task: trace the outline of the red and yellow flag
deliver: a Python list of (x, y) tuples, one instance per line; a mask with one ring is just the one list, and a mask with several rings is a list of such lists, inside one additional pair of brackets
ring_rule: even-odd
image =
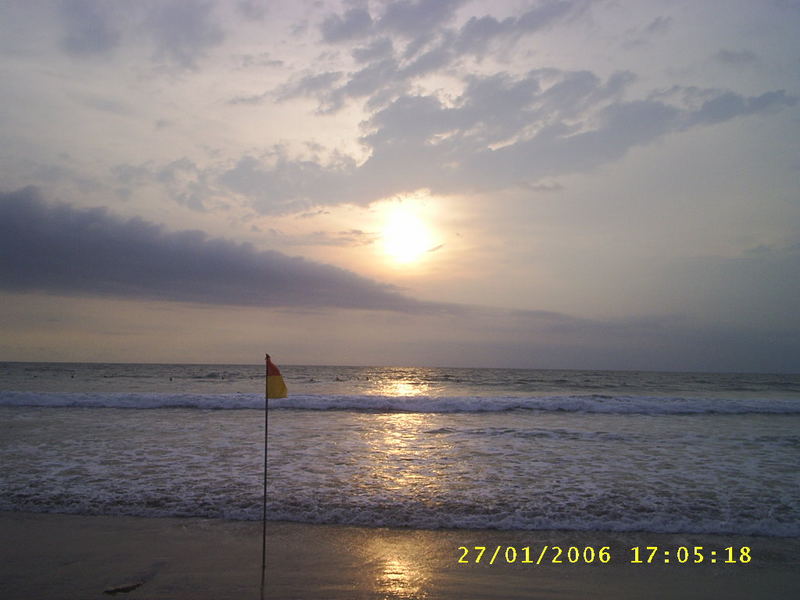
[(267, 398), (283, 398), (287, 397), (287, 388), (282, 376), (278, 368), (271, 360), (270, 356), (267, 354), (265, 358), (266, 364), (266, 384), (265, 393)]

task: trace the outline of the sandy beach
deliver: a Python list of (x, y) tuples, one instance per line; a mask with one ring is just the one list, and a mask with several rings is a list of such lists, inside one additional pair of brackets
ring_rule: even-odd
[[(278, 599), (339, 599), (556, 598), (566, 600), (584, 598), (787, 598), (799, 595), (798, 539), (731, 536), (699, 536), (460, 530), (417, 530), (310, 525), (271, 521), (268, 525), (267, 597)], [(261, 523), (197, 519), (106, 517), (0, 512), (0, 570), (0, 596), (6, 600), (123, 598), (194, 599), (255, 598), (259, 597)], [(744, 564), (711, 563), (708, 558), (701, 564), (664, 563), (663, 557), (652, 563), (631, 564), (631, 546), (670, 548), (703, 546), (706, 553), (714, 549), (750, 547), (751, 562)], [(524, 546), (531, 546), (533, 562), (542, 546), (610, 547), (609, 563), (577, 564), (552, 564), (553, 551), (546, 552), (544, 564), (521, 564)], [(507, 547), (520, 549), (516, 564), (503, 564)], [(488, 546), (487, 552), (476, 566), (476, 546)], [(495, 547), (502, 546), (494, 565), (487, 564)], [(457, 563), (466, 546), (468, 564)]]

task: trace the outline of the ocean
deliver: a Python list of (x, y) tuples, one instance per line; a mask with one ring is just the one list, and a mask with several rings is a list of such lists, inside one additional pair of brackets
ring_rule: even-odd
[[(279, 364), (289, 388), (289, 398), (269, 400), (267, 512), (270, 520), (380, 527), (731, 534), (800, 537), (800, 375), (625, 372), (494, 369), (294, 366)], [(260, 520), (262, 512), (264, 420), (263, 365), (200, 365), (0, 363), (0, 510), (103, 515)]]

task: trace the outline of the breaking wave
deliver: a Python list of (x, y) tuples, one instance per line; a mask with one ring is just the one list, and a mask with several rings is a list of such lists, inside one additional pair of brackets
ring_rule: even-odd
[[(800, 414), (800, 402), (795, 399), (728, 399), (671, 397), (588, 395), (560, 395), (536, 397), (515, 397), (511, 396), (477, 397), (467, 396), (455, 397), (360, 395), (300, 395), (287, 398), (269, 400), (269, 409), (290, 409), (316, 411), (338, 410), (372, 412), (451, 413), (473, 413), (521, 410), (530, 411), (611, 414), (678, 415), (715, 414)], [(109, 408), (132, 409), (165, 409), (174, 408), (212, 410), (263, 409), (264, 399), (260, 394), (245, 394), (85, 393), (32, 392), (24, 391), (0, 391), (0, 406)]]

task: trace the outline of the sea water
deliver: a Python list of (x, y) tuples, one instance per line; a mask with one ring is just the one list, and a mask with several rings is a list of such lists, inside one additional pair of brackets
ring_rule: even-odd
[[(268, 518), (273, 520), (419, 528), (468, 528), (742, 534), (800, 536), (800, 375), (293, 366), (281, 365), (291, 396), (268, 401)], [(262, 515), (264, 428), (263, 365), (159, 365), (0, 363), (0, 509), (97, 515), (182, 516), (258, 521)]]

